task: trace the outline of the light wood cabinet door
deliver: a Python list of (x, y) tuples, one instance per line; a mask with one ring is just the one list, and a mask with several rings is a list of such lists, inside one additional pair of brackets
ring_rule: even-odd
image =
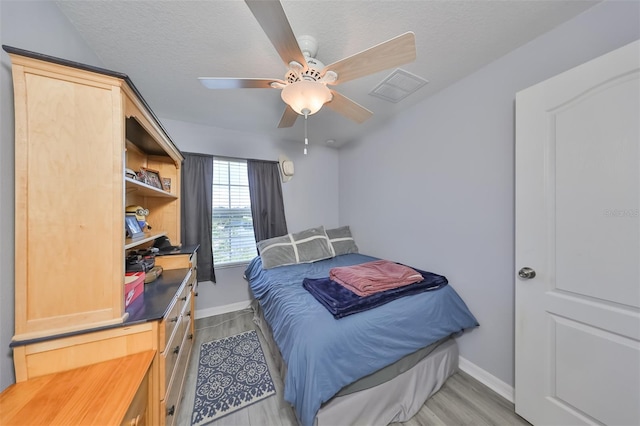
[(16, 127), (16, 255), (16, 303), (15, 340), (22, 340), (122, 322), (124, 313), (122, 284), (123, 268), (123, 167), (124, 133), (123, 100), (118, 81), (110, 77), (67, 68), (12, 54)]

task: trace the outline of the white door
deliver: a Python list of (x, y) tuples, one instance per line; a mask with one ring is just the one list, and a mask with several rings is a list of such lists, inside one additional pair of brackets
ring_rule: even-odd
[(603, 424), (612, 425), (640, 425), (640, 124), (640, 45), (638, 41), (603, 56), (518, 93), (516, 99), (516, 316), (515, 333), (516, 347), (515, 396), (516, 412), (535, 425)]

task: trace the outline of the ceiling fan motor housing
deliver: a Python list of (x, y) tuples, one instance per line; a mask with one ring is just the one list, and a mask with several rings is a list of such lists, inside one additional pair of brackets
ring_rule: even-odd
[(309, 57), (305, 57), (308, 66), (306, 71), (304, 71), (293, 68), (289, 69), (285, 76), (285, 80), (290, 83), (302, 80), (312, 81), (316, 81), (320, 80), (321, 76), (321, 71), (324, 69), (325, 65), (320, 61), (315, 58)]
[(307, 35), (303, 35), (296, 38), (307, 64), (307, 70), (302, 72), (302, 67), (297, 66), (297, 62), (290, 63), (290, 68), (285, 76), (285, 80), (290, 83), (292, 83), (303, 80), (310, 81), (318, 81), (321, 77), (321, 71), (326, 67), (322, 62), (315, 58), (318, 50), (318, 45), (317, 41), (314, 37)]

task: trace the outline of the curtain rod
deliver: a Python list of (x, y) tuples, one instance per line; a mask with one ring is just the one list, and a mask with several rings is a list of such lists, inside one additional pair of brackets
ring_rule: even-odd
[(255, 161), (259, 161), (264, 162), (277, 164), (280, 162), (272, 160), (257, 159), (245, 158), (226, 156), (216, 155), (210, 154), (198, 153), (188, 152), (182, 151), (183, 154), (196, 155), (201, 156), (212, 157), (229, 160)]

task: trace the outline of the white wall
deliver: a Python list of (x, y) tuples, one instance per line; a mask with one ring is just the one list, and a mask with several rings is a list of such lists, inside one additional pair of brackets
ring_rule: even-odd
[[(295, 164), (295, 175), (290, 181), (282, 185), (286, 219), (289, 231), (294, 232), (321, 225), (329, 228), (338, 226), (338, 151), (327, 147), (311, 145), (308, 156), (303, 155), (303, 143), (282, 142), (260, 135), (222, 129), (167, 119), (162, 119), (163, 124), (174, 141), (182, 151), (232, 157), (268, 160), (277, 161), (279, 154), (286, 154)], [(243, 277), (244, 267), (216, 268), (216, 284), (204, 282), (199, 285), (196, 312), (196, 318), (217, 313), (221, 307), (246, 302), (251, 298), (249, 287)]]
[[(6, 52), (0, 51), (0, 254), (0, 332), (0, 391), (15, 381), (11, 349), (8, 347), (14, 331), (14, 133), (13, 92), (10, 60)], [(54, 3), (49, 1), (16, 1), (0, 0), (0, 39), (3, 44), (97, 66), (104, 66), (100, 60), (78, 35)]]
[(446, 275), (479, 320), (480, 327), (459, 339), (461, 355), (511, 387), (514, 382), (514, 188), (514, 99), (517, 91), (630, 42), (640, 37), (640, 2), (604, 2), (498, 60), (437, 94), (360, 141), (348, 145), (340, 151), (340, 223), (350, 225), (362, 252), (395, 260)]

